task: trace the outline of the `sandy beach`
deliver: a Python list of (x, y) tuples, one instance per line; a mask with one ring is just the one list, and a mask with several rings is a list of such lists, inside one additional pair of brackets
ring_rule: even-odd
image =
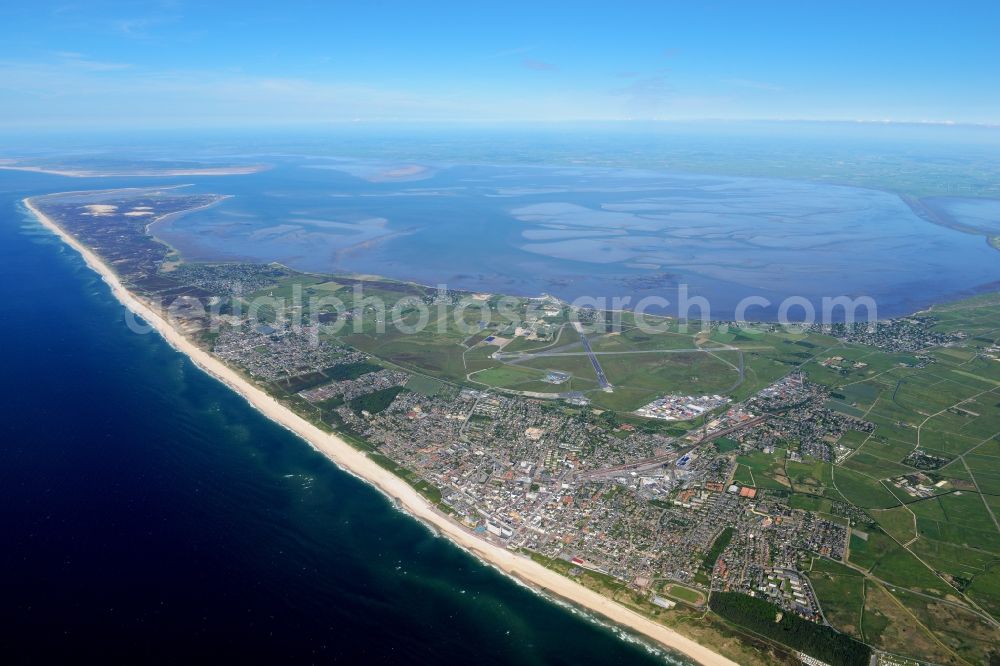
[(292, 431), (340, 467), (366, 481), (397, 502), (400, 507), (473, 555), (534, 588), (571, 602), (634, 632), (676, 651), (701, 664), (722, 666), (736, 663), (709, 649), (523, 556), (478, 538), (440, 513), (407, 483), (381, 467), (337, 436), (325, 432), (302, 418), (241, 376), (222, 362), (190, 341), (161, 315), (126, 289), (110, 268), (98, 257), (36, 208), (29, 197), (23, 202), (42, 224), (82, 255), (88, 266), (103, 278), (118, 301), (153, 327), (169, 344), (192, 360), (197, 366), (237, 392), (268, 418)]
[(268, 165), (181, 168), (169, 169), (107, 170), (64, 169), (33, 166), (20, 166), (15, 163), (0, 163), (0, 169), (4, 170), (21, 171), (79, 178), (106, 177), (144, 177), (154, 176), (158, 177), (175, 176), (212, 176), (245, 175), (259, 172), (267, 169)]

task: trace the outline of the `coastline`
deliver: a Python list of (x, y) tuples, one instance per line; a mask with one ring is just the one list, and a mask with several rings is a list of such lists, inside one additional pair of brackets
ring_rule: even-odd
[(485, 563), (535, 589), (571, 603), (707, 666), (728, 666), (736, 663), (701, 644), (555, 572), (528, 558), (476, 537), (438, 511), (413, 488), (403, 480), (377, 464), (335, 434), (327, 433), (301, 417), (188, 339), (157, 312), (126, 289), (117, 276), (101, 259), (33, 205), (31, 196), (21, 200), (39, 222), (82, 256), (89, 268), (99, 274), (119, 302), (154, 328), (167, 343), (186, 356), (198, 367), (240, 395), (267, 418), (291, 431), (342, 469), (372, 485), (392, 500), (409, 515), (432, 527), (435, 531)]
[(235, 166), (227, 167), (200, 167), (157, 170), (153, 169), (128, 171), (124, 170), (110, 170), (106, 171), (73, 169), (50, 168), (35, 166), (21, 166), (14, 164), (0, 164), (0, 170), (20, 171), (78, 178), (109, 177), (166, 177), (246, 175), (260, 172), (270, 168), (266, 165)]

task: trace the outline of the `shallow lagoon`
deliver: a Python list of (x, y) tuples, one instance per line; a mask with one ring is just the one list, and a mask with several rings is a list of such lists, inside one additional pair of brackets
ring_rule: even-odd
[[(872, 296), (882, 317), (905, 313), (929, 304), (971, 292), (1000, 279), (1000, 256), (983, 238), (930, 223), (915, 214), (897, 195), (876, 190), (788, 180), (681, 175), (649, 171), (591, 168), (442, 165), (428, 166), (322, 159), (284, 159), (267, 172), (234, 178), (200, 180), (198, 189), (237, 195), (219, 205), (154, 228), (154, 232), (193, 259), (246, 259), (276, 261), (307, 271), (375, 274), (455, 288), (534, 295), (547, 292), (571, 300), (581, 296), (641, 298), (656, 295), (676, 303), (677, 284), (688, 284), (690, 294), (708, 297), (713, 318), (731, 317), (738, 302), (746, 296), (762, 296), (776, 303), (789, 296), (803, 296), (818, 305), (823, 296)], [(755, 317), (774, 318), (777, 307), (750, 310)]]
[(924, 204), (932, 211), (942, 217), (942, 222), (968, 228), (990, 236), (1000, 235), (1000, 200), (984, 198), (952, 197), (932, 197), (924, 200)]

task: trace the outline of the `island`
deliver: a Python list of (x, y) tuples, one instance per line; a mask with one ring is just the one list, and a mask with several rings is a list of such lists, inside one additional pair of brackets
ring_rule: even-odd
[(25, 207), (100, 274), (122, 304), (193, 362), (342, 467), (375, 486), (414, 516), (477, 557), (525, 583), (703, 664), (799, 663), (840, 665), (990, 662), (1000, 657), (1000, 471), (1000, 294), (985, 294), (876, 324), (820, 324), (791, 328), (772, 323), (694, 322), (636, 312), (575, 308), (552, 296), (522, 297), (455, 291), (372, 276), (305, 273), (276, 263), (193, 263), (149, 232), (152, 224), (217, 204), (226, 197), (171, 187), (69, 192), (24, 199)]
[(0, 162), (0, 170), (21, 171), (79, 178), (110, 177), (157, 177), (180, 176), (215, 176), (246, 175), (266, 170), (269, 166), (262, 164), (245, 165), (241, 164), (222, 165), (206, 163), (168, 162), (164, 161), (154, 167), (145, 162), (136, 164), (96, 160), (89, 164), (79, 162), (65, 163), (49, 161), (32, 161), (4, 158)]

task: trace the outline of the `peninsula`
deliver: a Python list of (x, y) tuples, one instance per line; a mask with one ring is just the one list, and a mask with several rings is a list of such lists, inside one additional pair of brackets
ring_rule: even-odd
[(989, 661), (1000, 641), (998, 488), (991, 461), (997, 454), (1000, 330), (1000, 299), (992, 294), (869, 327), (834, 325), (787, 331), (772, 323), (743, 329), (730, 322), (692, 325), (661, 317), (654, 333), (641, 328), (635, 314), (573, 309), (555, 298), (515, 298), (440, 290), (366, 276), (306, 274), (275, 264), (192, 264), (147, 233), (153, 221), (218, 203), (223, 197), (161, 188), (59, 193), (23, 200), (26, 208), (100, 274), (118, 300), (194, 363), (344, 469), (372, 484), (408, 512), (483, 561), (543, 592), (558, 597), (703, 664), (797, 662), (838, 664), (901, 663), (924, 657), (943, 664)]
[(659, 623), (653, 621), (525, 557), (478, 538), (438, 510), (411, 486), (333, 433), (324, 432), (254, 385), (224, 363), (194, 343), (150, 304), (126, 288), (115, 272), (99, 257), (41, 211), (29, 197), (23, 203), (43, 225), (79, 253), (89, 267), (100, 275), (118, 301), (153, 327), (166, 342), (185, 355), (198, 367), (243, 397), (265, 416), (293, 432), (340, 467), (371, 484), (396, 502), (414, 517), (424, 522), (478, 558), (529, 585), (596, 613), (615, 623), (680, 652), (707, 666), (735, 665), (733, 661)]
[(33, 164), (22, 163), (16, 160), (0, 160), (0, 170), (21, 171), (64, 176), (77, 178), (112, 177), (159, 177), (182, 176), (216, 176), (243, 175), (257, 173), (269, 168), (265, 165), (195, 165), (152, 167), (146, 166), (138, 168), (109, 166), (103, 167), (83, 168), (76, 166), (68, 166)]

